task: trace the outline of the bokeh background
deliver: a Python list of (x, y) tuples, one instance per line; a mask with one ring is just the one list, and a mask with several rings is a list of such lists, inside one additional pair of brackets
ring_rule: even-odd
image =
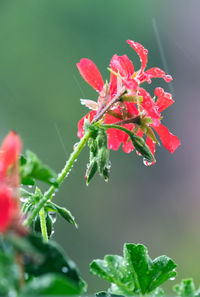
[[(92, 259), (101, 258), (107, 253), (121, 253), (124, 242), (142, 243), (148, 246), (151, 256), (155, 257), (162, 254), (167, 254), (177, 262), (179, 275), (177, 281), (184, 277), (193, 277), (199, 286), (200, 218), (200, 160), (199, 153), (200, 139), (199, 134), (200, 120), (199, 113), (200, 41), (199, 36), (200, 20), (199, 16), (200, 2), (196, 0), (128, 0), (124, 1), (60, 0), (0, 0), (0, 7), (0, 139), (11, 129), (17, 130), (23, 139), (24, 150), (29, 148), (38, 154), (43, 161), (59, 171), (77, 141), (77, 122), (88, 110), (80, 104), (79, 98), (96, 99), (97, 95), (94, 90), (85, 83), (77, 71), (76, 64), (82, 57), (90, 58), (96, 63), (105, 79), (110, 76), (106, 69), (113, 54), (128, 54), (133, 61), (136, 69), (140, 67), (139, 59), (125, 41), (131, 39), (142, 43), (149, 51), (149, 67), (156, 66), (163, 68), (174, 77), (174, 82), (168, 85), (160, 79), (154, 80), (149, 90), (153, 95), (153, 88), (160, 86), (173, 93), (176, 102), (167, 112), (163, 120), (170, 130), (180, 137), (182, 145), (173, 156), (161, 146), (157, 151), (157, 164), (152, 167), (144, 167), (141, 158), (134, 153), (127, 155), (121, 151), (111, 153), (112, 171), (110, 182), (106, 184), (98, 175), (89, 187), (85, 186), (84, 176), (88, 155), (87, 149), (82, 153), (68, 178), (62, 186), (55, 199), (60, 204), (70, 209), (79, 223), (78, 231), (59, 218), (56, 226), (55, 239), (59, 241), (72, 259), (76, 261), (84, 278), (89, 283), (89, 292), (94, 292), (106, 288), (107, 284), (90, 275), (88, 266)], [(168, 283), (168, 290), (176, 281)]]

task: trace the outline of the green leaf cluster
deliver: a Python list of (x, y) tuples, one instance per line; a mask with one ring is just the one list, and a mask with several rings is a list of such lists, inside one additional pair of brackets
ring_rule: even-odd
[[(78, 269), (75, 263), (67, 256), (59, 245), (53, 241), (49, 241), (48, 243), (44, 243), (41, 237), (31, 234), (25, 237), (18, 237), (17, 235), (9, 234), (4, 237), (0, 244), (0, 296), (4, 297), (13, 296), (25, 297), (26, 296), (45, 296), (54, 295), (58, 296), (69, 295), (79, 295), (85, 293), (87, 286), (81, 277)], [(21, 270), (18, 259), (19, 258), (22, 264)], [(24, 273), (26, 277), (24, 281)]]
[(107, 134), (105, 129), (101, 127), (98, 127), (97, 133), (92, 136), (89, 140), (88, 144), (90, 152), (89, 161), (89, 162), (86, 173), (86, 184), (88, 185), (96, 173), (97, 172), (103, 177), (105, 181), (108, 181), (109, 177), (110, 167), (109, 154), (108, 143)]
[(174, 286), (174, 290), (177, 294), (178, 296), (183, 297), (200, 297), (200, 288), (197, 290), (195, 289), (195, 285), (192, 279), (183, 279), (180, 284), (178, 284)]
[(176, 264), (169, 257), (165, 256), (161, 256), (153, 260), (149, 257), (147, 249), (144, 245), (138, 244), (139, 245), (131, 244), (125, 244), (124, 247), (123, 256), (113, 255), (106, 255), (103, 260), (94, 260), (90, 265), (90, 269), (91, 273), (111, 283), (111, 287), (109, 288), (108, 293), (127, 296), (140, 295), (150, 294), (156, 290), (161, 285), (166, 281), (171, 278), (176, 276), (176, 270), (175, 272)]
[(35, 180), (38, 180), (52, 185), (57, 186), (56, 180), (57, 174), (50, 168), (46, 165), (43, 164), (41, 160), (37, 157), (37, 155), (29, 150), (27, 150), (24, 157), (23, 154), (20, 159), (20, 167), (21, 183), (24, 185), (35, 185)]

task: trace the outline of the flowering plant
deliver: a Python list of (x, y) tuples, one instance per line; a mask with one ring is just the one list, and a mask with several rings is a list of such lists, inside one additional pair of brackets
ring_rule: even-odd
[[(60, 216), (69, 223), (77, 227), (77, 223), (70, 211), (54, 202), (56, 192), (69, 173), (73, 165), (83, 148), (88, 144), (89, 150), (89, 162), (84, 176), (88, 185), (97, 171), (108, 182), (111, 164), (109, 158), (110, 150), (118, 150), (121, 144), (125, 153), (130, 153), (135, 149), (138, 155), (143, 157), (145, 165), (155, 164), (155, 146), (159, 143), (155, 133), (158, 134), (164, 147), (173, 153), (181, 143), (161, 122), (161, 113), (174, 102), (171, 95), (159, 87), (155, 89), (153, 98), (141, 85), (145, 82), (151, 83), (151, 78), (162, 78), (169, 83), (173, 78), (157, 67), (146, 70), (148, 51), (139, 43), (129, 40), (128, 44), (137, 52), (141, 61), (141, 68), (136, 72), (133, 65), (126, 55), (120, 56), (114, 55), (111, 60), (109, 69), (110, 73), (110, 83), (104, 81), (96, 65), (90, 59), (81, 59), (77, 66), (80, 73), (87, 83), (91, 85), (98, 93), (98, 100), (81, 99), (81, 103), (92, 110), (78, 122), (78, 136), (80, 140), (74, 149), (64, 167), (58, 175), (46, 165), (32, 151), (26, 151), (24, 155), (21, 154), (22, 142), (17, 133), (12, 130), (5, 138), (0, 149), (0, 276), (0, 296), (17, 296), (80, 295), (86, 292), (87, 286), (74, 262), (68, 258), (58, 244), (52, 240), (55, 217)], [(111, 283), (110, 287), (107, 292), (101, 292), (96, 295), (101, 296), (121, 295), (125, 296), (142, 295), (148, 294), (160, 296), (164, 294), (160, 287), (166, 280), (176, 277), (176, 265), (174, 261), (166, 256), (161, 256), (153, 260), (149, 257), (147, 248), (140, 244), (129, 244), (124, 245), (123, 256), (111, 255), (105, 256), (104, 260), (94, 260), (90, 266), (90, 272)], [(178, 296), (197, 296), (192, 280), (185, 280), (175, 287)], [(44, 194), (37, 185), (38, 181), (48, 184), (48, 189)], [(34, 191), (30, 191), (27, 186), (34, 186)]]

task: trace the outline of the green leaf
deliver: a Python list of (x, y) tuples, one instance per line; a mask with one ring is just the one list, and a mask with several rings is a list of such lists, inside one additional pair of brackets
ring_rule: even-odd
[[(161, 256), (152, 261), (148, 254), (146, 247), (140, 244), (139, 245), (131, 244), (124, 244), (124, 257), (119, 256), (115, 255), (108, 255), (104, 257), (104, 260), (94, 260), (90, 265), (90, 269), (91, 273), (96, 275), (101, 278), (111, 283), (111, 286), (109, 290), (109, 293), (113, 294), (130, 296), (128, 295), (140, 294), (145, 295), (154, 292), (154, 294), (156, 289), (167, 280), (172, 277), (176, 276), (176, 270), (175, 272), (176, 265), (171, 259), (166, 256)], [(161, 296), (161, 291), (159, 291)]]
[(151, 139), (156, 143), (159, 144), (159, 143), (152, 129), (148, 126), (144, 124), (143, 123), (140, 127), (142, 130), (146, 135), (147, 136)]
[(35, 184), (34, 180), (36, 179), (43, 182), (57, 186), (56, 180), (57, 176), (57, 174), (51, 169), (47, 166), (43, 164), (41, 160), (37, 157), (37, 155), (32, 152), (28, 150), (26, 152), (26, 156), (22, 156), (21, 158), (20, 167), (21, 180), (22, 184), (27, 185), (33, 185)]
[(14, 234), (7, 234), (9, 235), (5, 236), (5, 240), (11, 244), (17, 251), (24, 253), (33, 259), (33, 261), (35, 261), (38, 263), (42, 262), (43, 256), (30, 242), (27, 237), (21, 237), (17, 236)]
[(180, 284), (175, 285), (173, 289), (176, 292), (178, 296), (183, 297), (199, 297), (200, 295), (200, 290), (195, 291), (195, 286), (193, 280), (194, 279), (183, 279)]
[(70, 211), (63, 207), (61, 207), (56, 204), (52, 202), (50, 202), (49, 204), (48, 202), (47, 208), (48, 206), (52, 207), (52, 209), (58, 213), (61, 217), (71, 224), (72, 224), (77, 228), (78, 226), (73, 215), (72, 215)]
[(14, 256), (13, 249), (9, 249), (8, 246), (6, 250), (4, 250), (0, 249), (0, 296), (4, 297), (11, 296), (17, 296), (17, 293), (19, 289), (19, 284), (20, 274), (18, 266), (16, 265)]
[(54, 274), (47, 274), (42, 276), (33, 279), (26, 284), (26, 285), (22, 290), (20, 297), (35, 296), (56, 296), (75, 295), (79, 295), (81, 294), (81, 290), (71, 281), (67, 279), (62, 276)]
[(161, 256), (157, 258), (152, 261), (148, 254), (148, 251), (146, 247), (140, 244), (136, 245), (132, 244), (125, 244), (124, 249), (124, 257), (128, 264), (129, 268), (133, 273), (137, 288), (143, 294), (149, 293), (154, 290), (166, 281), (171, 278), (176, 276), (176, 272), (175, 269), (177, 265), (167, 256)]
[(39, 251), (42, 254), (43, 258), (42, 262), (36, 264), (35, 261), (27, 255), (25, 258), (25, 272), (32, 276), (36, 277), (48, 274), (49, 273), (55, 273), (63, 277), (68, 281), (73, 283), (76, 288), (82, 293), (84, 293), (86, 289), (86, 283), (83, 281), (75, 264), (72, 260), (67, 257), (62, 249), (58, 244), (53, 241), (49, 241), (48, 243), (44, 243), (41, 237), (31, 234), (28, 238), (33, 247)]

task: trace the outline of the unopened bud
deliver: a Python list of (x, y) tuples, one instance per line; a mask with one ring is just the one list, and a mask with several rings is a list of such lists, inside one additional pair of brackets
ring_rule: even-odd
[(88, 185), (94, 176), (97, 171), (98, 167), (96, 159), (93, 159), (91, 163), (90, 163), (88, 168), (86, 172), (86, 184)]
[(105, 129), (100, 128), (98, 131), (98, 134), (96, 140), (97, 146), (100, 150), (102, 147), (107, 148), (107, 134)]
[(103, 176), (105, 181), (107, 182), (109, 179), (109, 172), (110, 174), (109, 169), (108, 167), (105, 167), (103, 171)]
[(131, 139), (135, 148), (148, 162), (152, 162), (154, 161), (154, 157), (149, 148), (146, 144), (143, 138), (140, 137), (135, 135), (133, 135), (132, 134)]
[(103, 175), (104, 168), (105, 168), (108, 162), (109, 152), (107, 148), (103, 147), (98, 151), (97, 159), (98, 165), (98, 169), (99, 173)]

